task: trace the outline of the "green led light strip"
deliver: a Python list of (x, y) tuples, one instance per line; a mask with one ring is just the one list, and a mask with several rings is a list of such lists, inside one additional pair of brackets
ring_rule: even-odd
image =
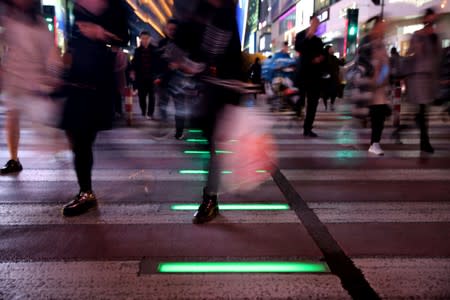
[[(193, 150), (187, 150), (183, 152), (185, 153), (183, 154), (194, 154), (209, 155), (209, 151)], [(216, 154), (231, 154), (234, 152), (222, 150), (216, 150)]]
[[(219, 204), (219, 209), (222, 210), (262, 210), (290, 210), (289, 204), (277, 203), (252, 203), (250, 204)], [(198, 210), (199, 204), (174, 204), (170, 206), (171, 210), (178, 211), (193, 211)]]
[(201, 133), (204, 131), (197, 129), (192, 129), (187, 131), (190, 133)]
[(163, 273), (319, 273), (328, 272), (328, 268), (326, 264), (322, 263), (290, 262), (166, 262), (158, 264), (158, 272)]
[[(206, 170), (180, 170), (179, 173), (182, 174), (207, 174), (210, 173)], [(225, 170), (220, 173), (224, 174), (232, 174), (232, 171), (226, 170)], [(267, 173), (267, 170), (257, 170), (254, 172), (259, 173)]]
[(206, 143), (209, 141), (206, 139), (186, 139), (186, 142), (193, 143)]

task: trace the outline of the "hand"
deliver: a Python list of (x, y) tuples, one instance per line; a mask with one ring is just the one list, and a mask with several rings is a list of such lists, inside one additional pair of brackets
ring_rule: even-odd
[(89, 22), (77, 22), (78, 27), (81, 33), (85, 36), (89, 38), (89, 39), (103, 41), (120, 41), (120, 38), (110, 32), (106, 30), (102, 27), (96, 24)]
[(321, 55), (319, 56), (314, 58), (312, 62), (314, 64), (320, 64), (324, 59), (325, 58)]

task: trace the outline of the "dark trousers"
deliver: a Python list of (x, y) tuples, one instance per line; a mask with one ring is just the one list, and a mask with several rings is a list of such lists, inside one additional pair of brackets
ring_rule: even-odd
[(320, 95), (320, 90), (318, 86), (309, 86), (306, 91), (307, 103), (306, 115), (304, 123), (304, 133), (306, 134), (312, 131), (313, 125), (315, 118), (319, 99)]
[(186, 116), (185, 107), (186, 97), (182, 95), (170, 96), (167, 88), (161, 88), (159, 91), (159, 104), (160, 114), (163, 121), (167, 121), (168, 117), (167, 113), (167, 109), (170, 98), (172, 98), (174, 102), (175, 108), (175, 116), (176, 134), (180, 136), (183, 132), (185, 125), (185, 114)]
[(415, 119), (416, 123), (420, 130), (420, 136), (421, 144), (425, 144), (429, 143), (428, 123), (427, 114), (427, 107), (424, 103), (419, 105), (419, 110), (417, 114)]
[[(138, 86), (138, 90), (139, 102), (141, 110), (143, 116), (147, 115), (149, 116), (153, 116), (154, 111), (155, 107), (154, 90), (152, 85), (150, 84), (142, 84)], [(147, 95), (148, 97), (148, 107), (147, 104)]]
[(93, 145), (96, 138), (97, 132), (95, 131), (81, 132), (67, 132), (67, 135), (71, 144), (74, 155), (74, 164), (78, 182), (80, 188), (80, 192), (85, 192), (92, 191), (92, 179), (93, 157)]
[(123, 101), (121, 93), (118, 90), (114, 95), (114, 101), (115, 113), (122, 115), (123, 113)]
[(384, 125), (386, 117), (386, 105), (374, 105), (370, 106), (371, 128), (371, 145), (374, 143), (379, 143), (381, 140), (382, 133), (384, 129)]

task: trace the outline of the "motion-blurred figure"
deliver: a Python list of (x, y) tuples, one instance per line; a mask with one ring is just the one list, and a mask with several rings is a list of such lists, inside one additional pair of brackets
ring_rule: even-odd
[(370, 28), (368, 33), (362, 40), (358, 49), (358, 63), (365, 67), (366, 72), (365, 76), (368, 80), (369, 89), (371, 96), (368, 102), (372, 129), (370, 147), (368, 152), (377, 155), (383, 155), (384, 153), (380, 145), (381, 137), (383, 132), (385, 120), (390, 113), (388, 94), (389, 80), (389, 60), (383, 39), (386, 29), (386, 23), (381, 17), (377, 16), (370, 19), (366, 22), (366, 28)]
[(307, 102), (306, 116), (304, 122), (304, 131), (303, 135), (306, 137), (314, 138), (318, 135), (312, 131), (317, 109), (318, 103), (320, 96), (320, 87), (322, 72), (322, 64), (324, 60), (323, 51), (323, 44), (320, 38), (316, 36), (316, 34), (319, 24), (317, 16), (311, 17), (310, 26), (306, 34), (299, 47), (301, 55), (300, 77), (303, 82), (301, 85), (305, 89)]
[(59, 73), (62, 68), (62, 62), (46, 24), (41, 15), (39, 2), (32, 0), (9, 0), (4, 2), (6, 6), (6, 14), (1, 18), (5, 31), (3, 36), (7, 49), (3, 62), (2, 79), (2, 91), (7, 113), (6, 126), (8, 146), (10, 159), (1, 170), (1, 174), (18, 173), (23, 169), (18, 157), (20, 131), (20, 119), (24, 117), (28, 120), (38, 123), (46, 122), (55, 125), (52, 121), (56, 122), (59, 112), (54, 111), (53, 116), (50, 111), (53, 105), (49, 97), (58, 84)]
[(115, 64), (115, 56), (107, 45), (125, 46), (129, 40), (126, 10), (117, 0), (77, 0), (74, 7), (75, 25), (73, 29), (69, 46), (72, 61), (68, 75), (68, 96), (63, 114), (62, 127), (66, 132), (71, 144), (74, 157), (74, 164), (79, 186), (79, 191), (70, 203), (64, 206), (63, 211), (64, 216), (73, 216), (81, 214), (97, 206), (97, 200), (92, 187), (93, 147), (98, 131), (111, 129), (114, 115), (114, 94), (117, 90), (114, 70)]
[(417, 125), (420, 129), (420, 147), (421, 151), (433, 154), (434, 150), (430, 142), (428, 131), (428, 121), (427, 114), (428, 106), (437, 98), (438, 85), (439, 65), (441, 61), (441, 42), (439, 36), (435, 31), (434, 26), (438, 16), (432, 8), (426, 10), (423, 18), (424, 28), (415, 32), (411, 38), (410, 47), (407, 54), (410, 56), (407, 60), (406, 80), (407, 96), (408, 101), (418, 105), (418, 113), (415, 119)]
[[(156, 48), (151, 43), (151, 39), (150, 35), (147, 31), (143, 31), (140, 35), (140, 46), (135, 51), (131, 65), (132, 71), (132, 76), (136, 81), (138, 92), (140, 108), (141, 108), (142, 115), (148, 119), (153, 119), (153, 117), (155, 106), (154, 83), (157, 64)], [(147, 97), (148, 99), (148, 105), (147, 102)]]
[(324, 50), (324, 71), (323, 86), (324, 84), (323, 93), (323, 98), (324, 104), (326, 111), (328, 108), (328, 100), (330, 100), (330, 107), (331, 111), (335, 111), (335, 101), (338, 95), (338, 91), (340, 87), (340, 68), (341, 62), (334, 54), (334, 49), (331, 45), (327, 45)]
[(165, 30), (166, 37), (162, 39), (159, 43), (157, 51), (158, 57), (157, 79), (156, 80), (158, 87), (160, 115), (163, 123), (168, 121), (168, 108), (169, 100), (173, 98), (175, 109), (175, 138), (179, 140), (183, 139), (184, 135), (185, 119), (186, 109), (185, 111), (186, 98), (185, 94), (176, 92), (179, 90), (170, 89), (172, 79), (173, 81), (177, 75), (180, 75), (176, 69), (176, 64), (173, 63), (170, 54), (170, 50), (174, 45), (174, 41), (177, 30), (178, 22), (176, 19), (170, 19), (166, 25)]
[[(177, 63), (179, 68), (188, 73), (203, 74), (211, 79), (204, 90), (204, 117), (201, 124), (204, 133), (209, 142), (210, 155), (208, 177), (206, 186), (203, 191), (203, 201), (194, 216), (193, 223), (199, 224), (207, 222), (215, 218), (219, 212), (218, 197), (221, 172), (216, 153), (216, 147), (214, 138), (216, 125), (218, 116), (226, 104), (239, 104), (239, 94), (227, 88), (214, 83), (223, 80), (237, 79), (244, 81), (246, 76), (242, 70), (242, 62), (240, 41), (235, 13), (237, 8), (234, 0), (200, 0), (193, 3), (189, 2), (191, 8), (185, 7), (187, 11), (196, 5), (194, 14), (184, 11), (185, 19), (180, 25), (176, 36), (176, 43), (186, 53), (186, 57), (179, 59)], [(180, 5), (186, 1), (179, 1)]]

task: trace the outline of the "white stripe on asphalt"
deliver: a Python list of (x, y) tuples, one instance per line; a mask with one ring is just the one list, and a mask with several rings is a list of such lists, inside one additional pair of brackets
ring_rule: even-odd
[[(129, 150), (125, 149), (117, 150), (110, 150), (96, 149), (96, 155), (104, 159), (111, 158), (124, 158), (128, 159), (139, 158), (147, 158), (151, 159), (156, 158), (181, 158), (190, 159), (200, 156), (197, 154), (185, 154), (180, 150), (174, 150), (170, 149), (166, 150)], [(379, 159), (383, 158), (370, 155), (366, 150), (318, 150), (313, 149), (309, 150), (280, 150), (276, 152), (276, 157), (281, 158), (334, 158), (338, 159), (345, 158), (356, 158)], [(32, 159), (46, 160), (46, 159), (58, 161), (55, 156), (55, 153), (50, 151), (28, 150), (19, 150), (20, 159)], [(384, 157), (391, 158), (420, 158), (421, 154), (419, 150), (390, 150), (385, 152)], [(436, 152), (429, 158), (441, 158), (450, 156), (450, 149)], [(9, 154), (5, 152), (0, 152), (0, 160), (5, 160), (9, 159)], [(67, 159), (70, 164), (71, 161), (71, 154)]]
[[(6, 299), (89, 299), (239, 299), (298, 299), (300, 294), (303, 299), (351, 299), (342, 287), (338, 277), (330, 274), (200, 274), (177, 274), (173, 275), (167, 274), (138, 275), (140, 261), (82, 261), (76, 262), (58, 261), (56, 262), (12, 262), (0, 263), (0, 283), (1, 295)], [(283, 260), (277, 258), (271, 260)]]
[[(368, 144), (370, 139), (361, 139), (343, 136), (344, 137), (340, 137), (325, 139), (320, 138), (312, 139), (308, 138), (276, 139), (273, 144), (282, 145), (343, 145)], [(197, 144), (180, 141), (173, 139), (162, 139), (140, 138), (123, 139), (113, 138), (109, 138), (107, 139), (103, 138), (97, 140), (96, 145), (126, 145), (130, 146), (145, 145), (173, 145), (186, 146), (186, 144), (195, 145)], [(23, 139), (20, 146), (38, 145), (43, 143), (35, 139)], [(421, 139), (411, 138), (402, 139), (403, 144), (408, 145), (419, 145)], [(435, 141), (431, 141), (439, 145), (450, 145), (450, 139), (439, 139)], [(390, 139), (382, 140), (382, 145), (396, 145), (395, 142)], [(5, 145), (5, 143), (0, 143), (0, 145)]]
[(356, 266), (361, 269), (371, 286), (379, 295), (383, 299), (450, 299), (450, 286), (449, 282), (450, 266), (450, 258), (360, 258), (353, 259)]
[[(0, 225), (4, 226), (23, 225), (80, 224), (191, 224), (194, 211), (171, 211), (168, 204), (113, 204), (103, 203), (99, 194), (99, 206), (97, 210), (75, 218), (64, 218), (61, 214), (61, 205), (51, 204), (0, 204)], [(327, 203), (310, 203), (309, 205), (324, 223), (373, 223), (450, 222), (450, 203), (432, 202), (389, 202), (369, 203), (363, 202)], [(288, 211), (224, 211), (212, 222), (217, 224), (230, 223), (236, 224), (241, 223), (267, 224), (284, 223), (301, 223), (293, 210)]]
[[(393, 169), (373, 170), (365, 169), (337, 170), (333, 169), (305, 170), (289, 169), (291, 170), (281, 170), (289, 180), (302, 181), (450, 181), (450, 169)], [(180, 174), (178, 170), (138, 169), (123, 170), (111, 169), (94, 169), (93, 174), (94, 181), (146, 181), (150, 182), (173, 181), (197, 181), (206, 179), (204, 175), (192, 174)], [(25, 169), (17, 175), (8, 175), (0, 176), (0, 182), (10, 182), (14, 181), (31, 182), (68, 182), (76, 181), (75, 172), (69, 169), (50, 170), (48, 169)], [(226, 174), (222, 176), (232, 176), (232, 174)]]

